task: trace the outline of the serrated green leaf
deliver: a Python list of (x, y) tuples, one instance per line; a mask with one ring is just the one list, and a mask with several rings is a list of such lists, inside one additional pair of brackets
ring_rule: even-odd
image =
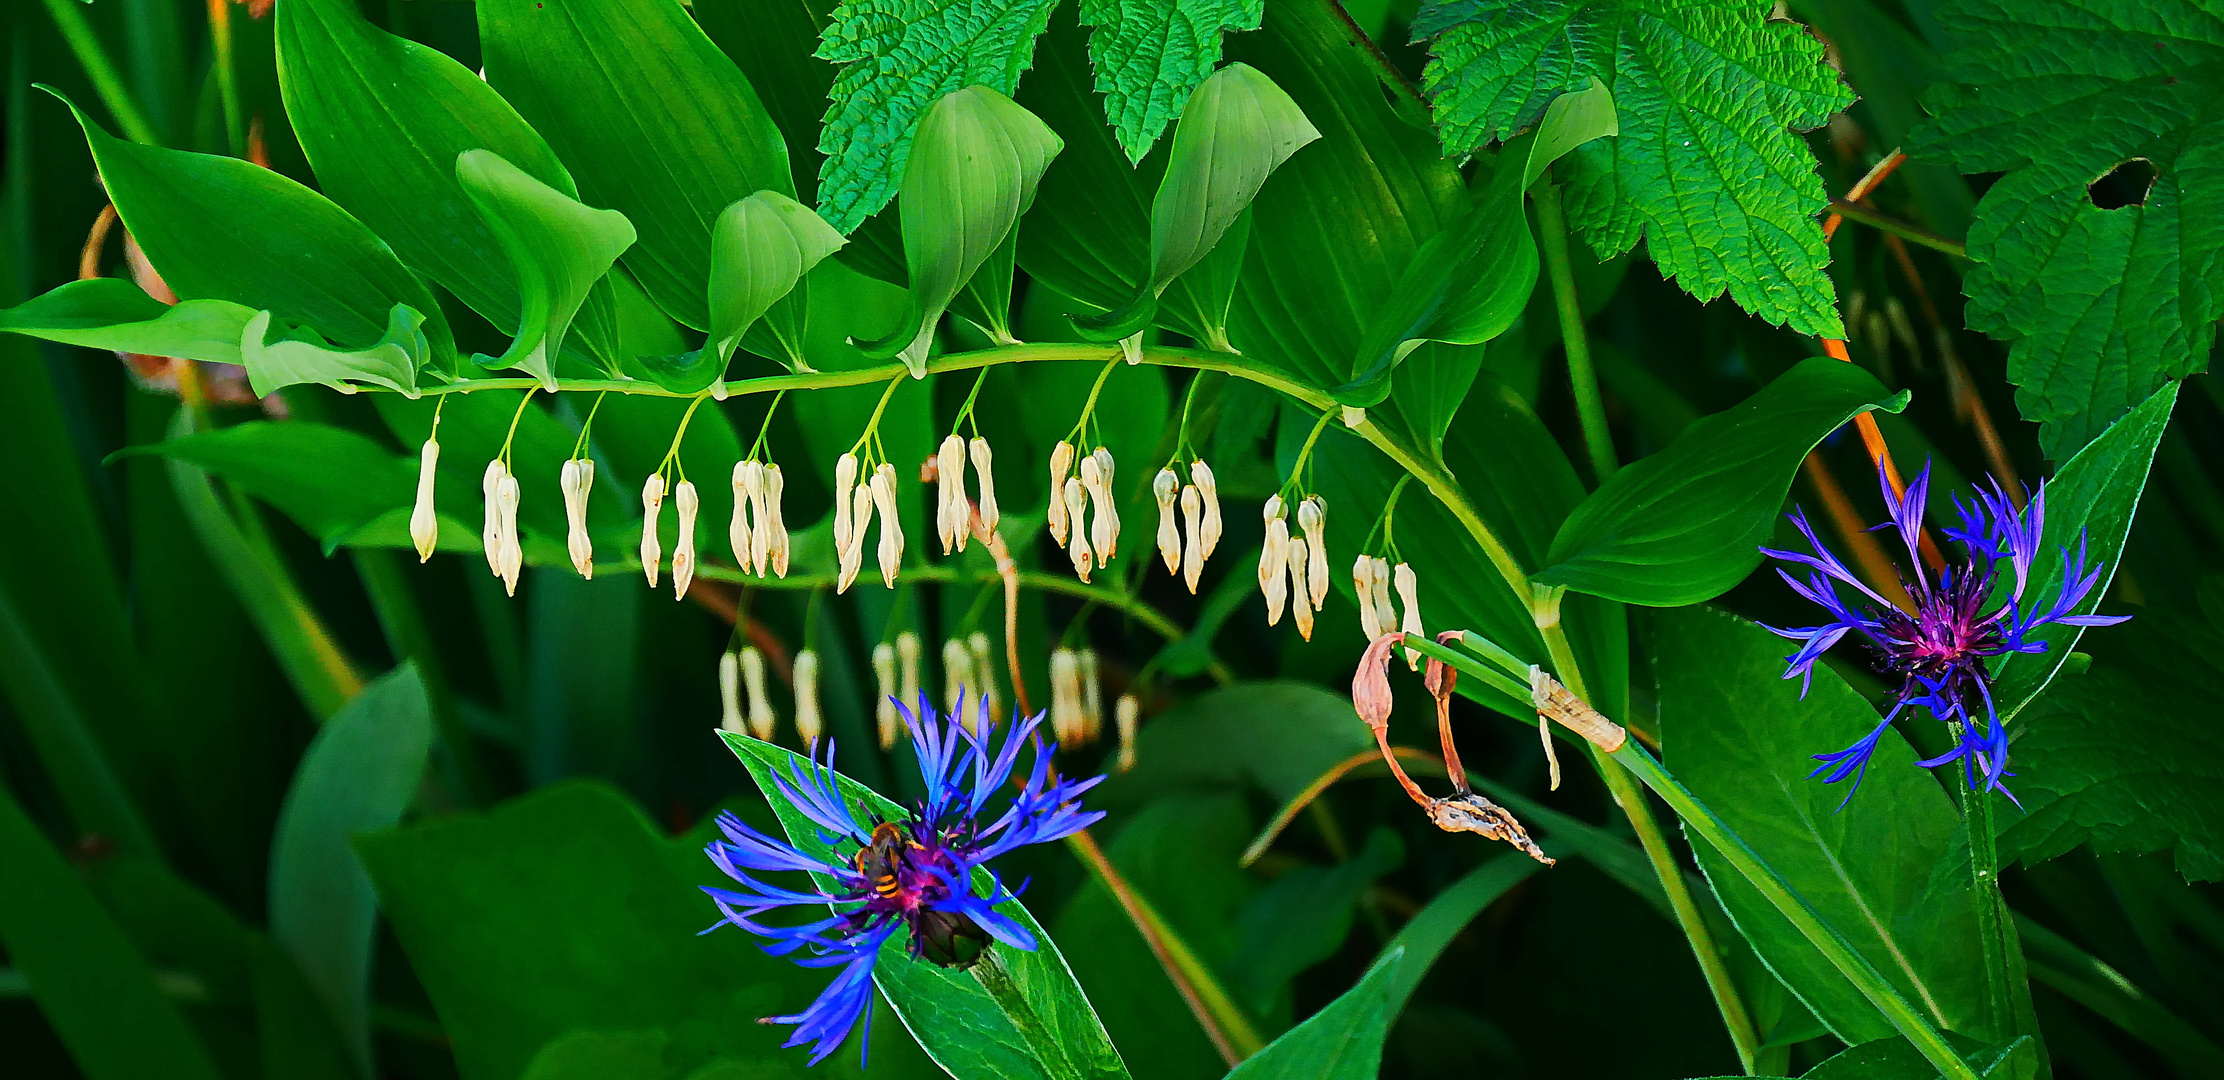
[[(888, 939), (872, 977), (891, 1006), (929, 1055), (956, 1077), (1041, 1077), (1045, 1080), (1128, 1077), (1128, 1072), (1052, 939), (1015, 898), (999, 909), (1034, 935), (1038, 947), (1032, 951), (998, 947), (993, 952), (1026, 1007), (1012, 1010), (983, 986), (981, 976), (913, 959), (909, 941), (899, 934)], [(803, 768), (803, 758), (785, 749), (732, 732), (720, 735), (767, 798), (792, 844), (811, 856), (839, 856), (823, 829), (782, 797), (772, 778)], [(908, 813), (902, 806), (837, 773), (832, 777), (845, 802), (856, 802), (883, 819), (896, 820)], [(988, 869), (976, 868), (970, 885), (985, 895), (995, 885)]]
[[(2211, 5), (2147, 0), (1962, 0), (1940, 6), (1936, 16), (1956, 45), (1924, 101), (1935, 120), (1915, 136), (1914, 152), (1948, 161), (1966, 173), (2007, 172), (1980, 200), (1968, 237), (1968, 326), (2011, 342), (2009, 376), (2023, 417), (2042, 424), (2041, 443), (2050, 458), (2064, 460), (2168, 381), (2205, 369), (2224, 302), (2224, 226), (2208, 209), (2224, 197), (2224, 185), (2208, 160), (2224, 129), (2212, 102), (2224, 89), (2224, 15)], [(2155, 175), (2140, 204), (2100, 209), (2086, 187), (2134, 157), (2151, 163)]]
[(1619, 471), (1575, 509), (1554, 538), (1545, 568), (1534, 575), (1536, 581), (1632, 603), (1669, 608), (1709, 600), (1743, 580), (1762, 560), (1757, 547), (1765, 541), (1800, 462), (1829, 433), (1861, 413), (1876, 409), (1896, 413), (1906, 406), (1907, 394), (1889, 395), (1866, 370), (1825, 356), (1807, 359), (1737, 406), (1694, 423), (1666, 448)]
[[(725, 209), (714, 225), (711, 240), (709, 351), (724, 365), (748, 329), (779, 299), (805, 286), (805, 276), (819, 262), (843, 246), (847, 241), (812, 210), (786, 195), (768, 190), (757, 192)], [(801, 337), (782, 341), (790, 371), (813, 371), (802, 355)]]
[(403, 261), (439, 283), (503, 331), (519, 325), (519, 290), (510, 259), (486, 230), (457, 182), (456, 159), (464, 150), (487, 149), (568, 197), (576, 195), (575, 183), (544, 140), (478, 75), (438, 50), (379, 30), (359, 15), (355, 0), (291, 0), (276, 12), (277, 71), (285, 109), (323, 192), (388, 242)]
[(426, 321), (423, 315), (404, 304), (396, 304), (390, 313), (386, 332), (368, 348), (352, 350), (334, 347), (313, 330), (302, 326), (271, 340), (272, 314), (268, 311), (256, 312), (243, 329), (239, 345), (240, 361), (247, 371), (253, 392), (264, 396), (282, 387), (300, 384), (318, 384), (353, 393), (351, 382), (364, 382), (396, 390), (411, 398), (417, 396), (417, 370), (429, 361), (427, 338), (419, 329)]
[(859, 347), (874, 359), (900, 356), (915, 378), (922, 378), (936, 325), (958, 291), (1005, 241), (1031, 203), (1043, 172), (1063, 147), (1063, 141), (1035, 116), (1003, 94), (977, 84), (951, 93), (934, 102), (921, 120), (904, 175), (902, 200), (904, 248), (909, 271), (910, 316), (885, 338)]
[(817, 57), (843, 65), (834, 78), (819, 148), (826, 155), (819, 172), (818, 210), (837, 230), (847, 234), (887, 205), (909, 173), (908, 163), (918, 123), (932, 105), (966, 86), (981, 86), (1008, 97), (1014, 94), (1057, 0), (980, 0), (954, 4), (943, 0), (841, 0), (823, 29)]
[(476, 358), (482, 368), (517, 368), (540, 379), (547, 390), (555, 393), (553, 362), (572, 320), (594, 285), (637, 238), (631, 222), (619, 211), (592, 208), (533, 177), (490, 150), (477, 149), (461, 152), (453, 167), (464, 194), (511, 263), (520, 298), (518, 331), (501, 358)]
[(1817, 214), (1827, 201), (1811, 155), (1798, 132), (1818, 127), (1854, 99), (1823, 60), (1823, 46), (1796, 24), (1772, 20), (1770, 0), (1705, 3), (1686, 0), (1434, 0), (1414, 19), (1415, 38), (1434, 37), (1423, 83), (1435, 98), (1435, 116), (1446, 152), (1462, 155), (1532, 124), (1555, 94), (1583, 89), (1593, 77), (1606, 81), (1618, 108), (1620, 139), (1578, 149), (1567, 167), (1569, 219), (1602, 257), (1628, 251), (1642, 236), (1656, 265), (1701, 301), (1728, 293), (1743, 309), (1808, 335), (1843, 337)]
[(1219, 59), (1222, 33), (1257, 30), (1263, 14), (1264, 0), (1080, 0), (1080, 22), (1090, 26), (1089, 55), (1095, 72), (1094, 87), (1104, 98), (1104, 113), (1130, 162), (1140, 162), (1168, 122), (1185, 113), (1182, 104), (1206, 80)]
[(68, 282), (13, 308), (0, 309), (0, 330), (89, 348), (226, 363), (240, 364), (240, 342), (248, 323), (257, 314), (251, 309), (222, 300), (188, 300), (172, 306), (161, 303), (131, 281), (113, 277)]

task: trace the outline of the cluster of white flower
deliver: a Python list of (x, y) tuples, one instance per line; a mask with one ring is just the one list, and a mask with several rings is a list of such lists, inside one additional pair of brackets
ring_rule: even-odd
[[(722, 706), (721, 729), (761, 740), (771, 740), (778, 721), (767, 688), (766, 662), (761, 650), (752, 645), (721, 654), (719, 671)], [(807, 747), (815, 747), (824, 730), (818, 697), (819, 660), (816, 652), (806, 648), (794, 657), (791, 667), (796, 731)]]
[[(1362, 554), (1354, 564), (1353, 576), (1363, 631), (1370, 642), (1384, 633), (1400, 630), (1409, 635), (1426, 636), (1419, 612), (1416, 574), (1408, 563), (1401, 561), (1393, 568), (1387, 559)], [(1418, 669), (1420, 654), (1418, 650), (1408, 648), (1404, 652), (1410, 668)], [(1392, 603), (1393, 590), (1404, 611), (1402, 623)]]
[[(1223, 531), (1215, 475), (1202, 459), (1189, 463), (1190, 483), (1184, 484), (1170, 463), (1154, 477), (1153, 494), (1160, 514), (1156, 540), (1168, 573), (1181, 576), (1192, 595), (1198, 590), (1204, 563), (1216, 548)], [(1177, 503), (1180, 515), (1179, 526), (1176, 519)]]
[(1270, 497), (1263, 509), (1266, 535), (1258, 568), (1258, 578), (1266, 600), (1269, 626), (1278, 623), (1286, 599), (1299, 634), (1309, 641), (1314, 626), (1314, 615), (1324, 606), (1330, 583), (1327, 566), (1324, 500), (1316, 495), (1303, 497), (1296, 508), (1300, 535), (1293, 538), (1289, 531), (1287, 506), (1279, 494)]
[(1116, 555), (1121, 521), (1113, 493), (1114, 461), (1110, 450), (1101, 446), (1080, 460), (1078, 471), (1074, 466), (1076, 450), (1072, 442), (1062, 441), (1054, 447), (1049, 462), (1049, 530), (1054, 539), (1065, 548), (1080, 580), (1088, 582), (1093, 568), (1107, 566)]

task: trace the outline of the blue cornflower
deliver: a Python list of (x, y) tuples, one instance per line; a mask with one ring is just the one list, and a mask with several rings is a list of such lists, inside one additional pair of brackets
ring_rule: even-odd
[[(992, 875), (987, 895), (975, 895), (972, 872), (1005, 852), (1070, 835), (1105, 816), (1081, 809), (1080, 796), (1103, 778), (1071, 781), (1051, 774), (1049, 756), (1036, 736), (1044, 714), (1020, 720), (997, 740), (984, 702), (976, 731), (936, 715), (923, 696), (916, 713), (903, 710), (927, 794), (899, 820), (882, 820), (867, 807), (846, 805), (833, 779), (833, 744), (773, 780), (781, 796), (814, 822), (821, 842), (837, 853), (824, 858), (806, 854), (786, 841), (760, 833), (729, 812), (717, 820), (725, 838), (708, 844), (706, 853), (741, 889), (704, 888), (724, 914), (724, 921), (765, 939), (764, 951), (775, 956), (796, 954), (799, 965), (842, 970), (804, 1011), (762, 1021), (797, 1025), (784, 1046), (814, 1043), (813, 1065), (837, 1048), (863, 1016), (868, 1043), (874, 966), (891, 935), (909, 933), (911, 954), (948, 967), (970, 967), (992, 941), (1026, 951), (1037, 947), (1026, 927), (993, 909), (1016, 895)], [(750, 871), (808, 871), (833, 879), (832, 888), (786, 889), (759, 880)], [(776, 908), (830, 906), (831, 916), (791, 926), (767, 925), (758, 918)], [(1007, 793), (1023, 745), (1035, 751), (1023, 783)], [(986, 812), (1000, 801), (1001, 813)]]
[[(1896, 497), (1881, 470), (1878, 477), (1892, 521), (1877, 528), (1895, 527), (1916, 571), (1905, 585), (1913, 610), (1902, 610), (1865, 584), (1821, 544), (1803, 513), (1795, 509), (1788, 517), (1813, 549), (1813, 555), (1762, 547), (1763, 554), (1807, 569), (1805, 581), (1782, 567), (1777, 572), (1796, 593), (1821, 607), (1830, 618), (1816, 626), (1769, 629), (1802, 645), (1788, 658), (1784, 678), (1800, 677), (1804, 697), (1817, 659), (1851, 633), (1877, 654), (1879, 670), (1903, 677), (1894, 702), (1878, 726), (1846, 750), (1814, 756), (1823, 763), (1812, 772), (1832, 784), (1852, 776), (1857, 790), (1870, 758), (1888, 725), (1904, 710), (1921, 707), (1939, 721), (1961, 722), (1961, 735), (1951, 752), (1917, 763), (1929, 769), (1960, 760), (1971, 791), (2002, 790), (2009, 741), (1995, 711), (1987, 659), (2011, 653), (2041, 653), (2048, 646), (2033, 633), (2045, 625), (2106, 626), (2130, 617), (2073, 614), (2104, 576), (2099, 565), (2089, 569), (2083, 533), (2074, 557), (2064, 549), (2066, 571), (2061, 589), (2049, 600), (2032, 593), (2030, 575), (2044, 532), (2045, 484), (2018, 511), (2001, 484), (1953, 500), (1959, 521), (1940, 530), (1964, 551), (1963, 559), (1938, 571), (1935, 580), (1921, 573), (1919, 550), (1931, 470), (1927, 467)], [(1836, 591), (1842, 583), (1862, 595), (1850, 601)]]

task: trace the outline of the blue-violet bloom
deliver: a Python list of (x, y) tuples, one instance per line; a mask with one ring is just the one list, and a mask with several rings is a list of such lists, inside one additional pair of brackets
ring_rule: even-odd
[[(1830, 618), (1818, 626), (1768, 629), (1802, 644), (1788, 659), (1784, 678), (1800, 677), (1804, 697), (1817, 659), (1851, 633), (1876, 653), (1878, 669), (1903, 679), (1893, 705), (1876, 728), (1846, 750), (1814, 755), (1822, 764), (1812, 772), (1832, 784), (1852, 776), (1856, 791), (1880, 738), (1901, 711), (1919, 706), (1937, 720), (1961, 723), (1961, 735), (1952, 751), (1917, 763), (1928, 769), (1961, 760), (1971, 791), (2002, 791), (2009, 742), (1994, 707), (1988, 659), (2011, 653), (2042, 653), (2048, 646), (2034, 632), (2047, 625), (2090, 627), (2116, 624), (2130, 617), (2073, 614), (2104, 577), (2100, 565), (2089, 567), (2083, 533), (2074, 556), (2065, 548), (2061, 589), (2048, 599), (2032, 587), (2031, 576), (2044, 531), (2045, 489), (2043, 482), (2020, 512), (1999, 482), (1967, 499), (1952, 497), (1960, 521), (1941, 532), (1962, 549), (1963, 557), (1930, 577), (1921, 572), (1920, 542), (1931, 471), (1928, 467), (1897, 497), (1880, 469), (1879, 480), (1892, 520), (1875, 528), (1895, 527), (1916, 572), (1902, 579), (1914, 610), (1902, 610), (1859, 579), (1819, 541), (1804, 514), (1795, 509), (1788, 517), (1813, 548), (1813, 555), (1762, 547), (1767, 556), (1807, 569), (1805, 581), (1782, 567), (1777, 571), (1796, 593), (1823, 608)], [(1842, 583), (1862, 595), (1850, 603), (1836, 591)]]
[[(1015, 722), (997, 739), (984, 703), (975, 730), (937, 715), (922, 696), (917, 711), (903, 710), (927, 794), (897, 820), (883, 820), (867, 806), (846, 804), (833, 777), (833, 745), (773, 777), (780, 796), (811, 820), (829, 856), (812, 856), (725, 813), (718, 820), (725, 839), (711, 841), (705, 852), (741, 889), (704, 888), (724, 914), (724, 921), (765, 939), (768, 955), (795, 955), (800, 966), (841, 969), (827, 988), (801, 1013), (766, 1018), (763, 1022), (796, 1025), (785, 1046), (815, 1043), (810, 1061), (814, 1065), (838, 1047), (862, 1018), (869, 1043), (873, 968), (890, 936), (907, 932), (911, 956), (960, 969), (974, 964), (992, 941), (1020, 950), (1036, 949), (1035, 937), (1020, 923), (994, 909), (1016, 895), (991, 873), (986, 895), (977, 894), (972, 872), (1019, 847), (1066, 837), (1104, 817), (1082, 809), (1079, 797), (1103, 778), (1073, 781), (1051, 774), (1049, 755), (1036, 735), (1043, 714)], [(770, 871), (807, 871), (832, 880), (831, 887), (782, 888), (752, 875)], [(790, 926), (769, 925), (759, 918), (779, 908), (823, 906), (833, 911), (826, 917)], [(1022, 783), (1008, 791), (1023, 746), (1035, 751)]]

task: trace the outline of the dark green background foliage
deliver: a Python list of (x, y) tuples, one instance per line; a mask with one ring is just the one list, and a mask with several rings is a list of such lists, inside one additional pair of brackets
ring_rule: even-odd
[[(2216, 1077), (2224, 1073), (2224, 401), (2209, 375), (2224, 279), (2217, 96), (2224, 83), (2224, 6), (2209, 0), (344, 0), (22, 0), (0, 23), (0, 744), (0, 1076), (108, 1080), (739, 1080), (816, 1075), (1301, 1080), (1630, 1077)], [(851, 1043), (812, 1071), (760, 1017), (801, 1009), (827, 977), (764, 954), (697, 890), (722, 878), (700, 851), (721, 808), (771, 831), (798, 819), (759, 784), (800, 742), (720, 741), (719, 654), (753, 640), (772, 654), (777, 711), (794, 715), (787, 657), (812, 648), (840, 771), (892, 800), (920, 794), (908, 752), (874, 746), (872, 648), (908, 630), (925, 640), (931, 691), (943, 640), (1005, 626), (994, 559), (933, 552), (917, 472), (975, 391), (1019, 577), (1016, 661), (1039, 708), (1053, 647), (1093, 645), (1107, 692), (1140, 700), (1134, 762), (1090, 795), (1109, 862), (1190, 955), (1240, 1053), (1219, 1049), (1113, 890), (1063, 845), (1018, 851), (998, 866), (1051, 948), (1018, 958), (1019, 1007), (961, 973), (885, 959), (868, 1071)], [(1996, 665), (2020, 807), (1995, 800), (1989, 834), (1950, 775), (1916, 768), (1951, 737), (1927, 718), (1893, 725), (1857, 798), (1809, 779), (1810, 759), (1870, 730), (1893, 687), (1856, 645), (1834, 650), (1803, 698), (1766, 629), (1814, 621), (1759, 559), (1795, 502), (1860, 570), (1882, 507), (1854, 417), (1874, 422), (1903, 473), (1931, 463), (1933, 515), (1976, 480), (2054, 481), (2035, 586), (2050, 593), (2074, 544), (2109, 564), (2098, 607), (2134, 620)], [(1449, 716), (1474, 787), (1519, 816), (1557, 865), (1429, 825), (1379, 763), (1349, 694), (1362, 641), (1348, 566), (1364, 550), (1414, 567), (1429, 631), (1467, 628), (1550, 670), (1619, 722), (1840, 935), (1848, 962), (1801, 929), (1737, 856), (1561, 731), (1556, 788), (1524, 694), (1468, 676)], [(830, 589), (833, 464), (876, 416), (911, 540), (902, 588)], [(1083, 587), (1044, 535), (1045, 458), (1096, 395), (1089, 436), (1116, 455), (1123, 555)], [(1277, 491), (1323, 495), (1335, 585), (1309, 641), (1260, 617), (1258, 504)], [(1153, 569), (1151, 474), (1177, 453), (1216, 470), (1229, 530), (1195, 594)], [(703, 571), (686, 604), (639, 581), (640, 483), (669, 456), (703, 486)], [(759, 433), (784, 472), (795, 567), (785, 583), (735, 572), (724, 539), (731, 470)], [(506, 446), (523, 492), (518, 594), (478, 570), (479, 470)], [(603, 564), (590, 582), (569, 569), (557, 470), (581, 441), (602, 474), (585, 523)], [(409, 560), (415, 465), (438, 408), (440, 553)], [(1421, 680), (1393, 663), (1393, 744), (1436, 748)], [(1928, 1058), (1847, 966), (1865, 962), (1938, 1038)], [(1831, 234), (1823, 216), (1896, 147), (1911, 155)], [(885, 384), (922, 321), (934, 375)], [(1057, 758), (1074, 775), (1114, 768), (1111, 736)], [(976, 111), (919, 122), (956, 90)], [(429, 400), (456, 379), (508, 381)]]

